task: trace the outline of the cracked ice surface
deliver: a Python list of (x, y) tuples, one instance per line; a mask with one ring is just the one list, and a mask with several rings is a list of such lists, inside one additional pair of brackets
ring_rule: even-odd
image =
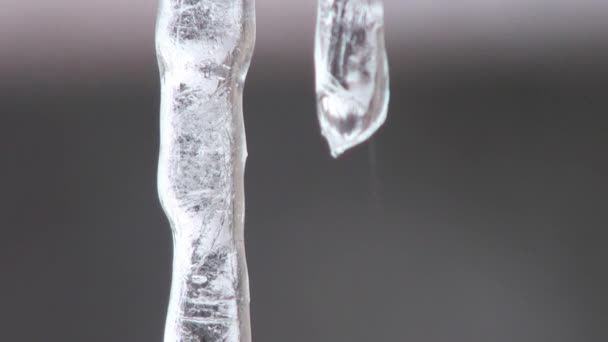
[(243, 177), (246, 149), (242, 113), (242, 88), (253, 48), (255, 32), (253, 0), (160, 0), (156, 33), (157, 52), (161, 77), (161, 143), (158, 174), (159, 196), (172, 227), (174, 239), (174, 258), (172, 287), (165, 333), (165, 342), (250, 342), (248, 283), (243, 241), (243, 214), (244, 210)]
[(316, 83), (318, 114), (322, 132), (328, 142), (333, 156), (337, 157), (346, 150), (368, 139), (384, 122), (386, 118), (389, 95), (389, 80), (387, 60), (384, 43), (383, 5), (381, 0), (319, 0), (315, 51)]

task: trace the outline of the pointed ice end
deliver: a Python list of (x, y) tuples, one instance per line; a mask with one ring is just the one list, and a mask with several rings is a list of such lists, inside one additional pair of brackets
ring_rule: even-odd
[(349, 96), (341, 96), (346, 94), (323, 92), (319, 92), (318, 109), (318, 113), (322, 134), (326, 139), (329, 145), (331, 155), (336, 158), (348, 150), (364, 142), (372, 136), (385, 122), (387, 115), (389, 92), (387, 86), (381, 86), (373, 97), (368, 106), (364, 106), (358, 101)]
[(337, 127), (326, 126), (322, 124), (322, 133), (326, 140), (327, 140), (332, 157), (337, 158), (348, 150), (368, 140), (382, 125), (385, 121), (386, 117), (386, 111), (381, 113), (377, 120), (370, 122), (369, 125), (358, 125), (358, 128), (350, 131), (342, 131)]

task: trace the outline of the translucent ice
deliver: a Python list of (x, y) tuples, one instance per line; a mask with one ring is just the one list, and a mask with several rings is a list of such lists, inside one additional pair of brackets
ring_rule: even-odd
[(254, 0), (160, 0), (156, 31), (156, 44), (161, 80), (161, 141), (158, 174), (159, 197), (172, 226), (174, 245), (173, 280), (165, 333), (165, 342), (250, 342), (248, 280), (243, 241), (244, 204), (243, 177), (246, 149), (242, 112), (242, 89), (253, 49), (255, 34)]
[(384, 43), (383, 5), (381, 0), (319, 0), (315, 53), (316, 83), (318, 114), (322, 133), (328, 141), (332, 155), (336, 157), (348, 149), (368, 139), (385, 121), (389, 96), (389, 81), (387, 60)]

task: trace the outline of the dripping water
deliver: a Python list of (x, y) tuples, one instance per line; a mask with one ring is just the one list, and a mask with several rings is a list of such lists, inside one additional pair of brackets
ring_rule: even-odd
[(381, 187), (381, 180), (379, 174), (379, 169), (377, 155), (376, 138), (370, 138), (368, 145), (368, 155), (369, 177), (369, 187), (371, 203), (371, 208), (374, 215), (381, 215), (384, 209)]

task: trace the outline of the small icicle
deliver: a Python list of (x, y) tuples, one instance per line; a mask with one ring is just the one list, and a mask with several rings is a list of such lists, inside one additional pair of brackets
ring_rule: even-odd
[(328, 141), (332, 156), (337, 157), (348, 149), (357, 145), (369, 138), (385, 122), (389, 97), (389, 82), (388, 67), (384, 39), (383, 5), (381, 0), (319, 0), (315, 52), (316, 84), (318, 115), (322, 133)]

